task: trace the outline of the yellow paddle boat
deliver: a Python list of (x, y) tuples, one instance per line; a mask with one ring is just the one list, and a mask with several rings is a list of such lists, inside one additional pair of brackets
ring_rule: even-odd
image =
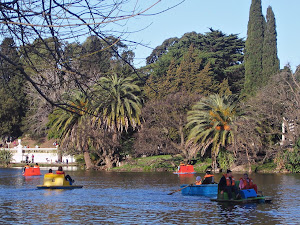
[(44, 180), (43, 185), (37, 185), (37, 188), (40, 189), (71, 189), (82, 188), (83, 186), (74, 185), (65, 179), (65, 178), (64, 174), (55, 174), (49, 173), (44, 175)]

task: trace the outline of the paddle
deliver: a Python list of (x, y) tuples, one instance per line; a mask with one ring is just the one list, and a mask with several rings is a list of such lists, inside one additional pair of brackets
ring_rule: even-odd
[(194, 184), (189, 184), (191, 185), (188, 185), (184, 187), (174, 191), (170, 193), (168, 193), (168, 195), (172, 195), (173, 193), (178, 192), (188, 187), (193, 185)]

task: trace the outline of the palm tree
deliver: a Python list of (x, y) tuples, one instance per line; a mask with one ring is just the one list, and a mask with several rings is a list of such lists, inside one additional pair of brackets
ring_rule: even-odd
[(88, 102), (84, 94), (80, 92), (76, 92), (72, 99), (68, 101), (68, 105), (67, 110), (59, 108), (55, 109), (52, 114), (49, 115), (49, 121), (48, 125), (50, 128), (48, 133), (48, 137), (60, 138), (61, 145), (69, 145), (71, 144), (79, 150), (79, 152), (83, 152), (86, 165), (86, 168), (89, 169), (93, 167), (89, 154), (88, 149), (88, 138), (82, 136), (82, 130), (86, 130), (85, 127), (88, 121), (87, 117), (91, 117), (87, 110), (87, 106)]
[(191, 129), (188, 137), (188, 141), (192, 140), (195, 143), (199, 143), (202, 148), (201, 153), (203, 156), (208, 147), (211, 147), (212, 167), (215, 171), (216, 165), (216, 160), (221, 146), (225, 147), (233, 141), (234, 136), (232, 128), (232, 123), (237, 115), (237, 105), (235, 104), (233, 96), (220, 96), (216, 94), (203, 99), (194, 105), (191, 111), (188, 112), (187, 122), (187, 126)]
[[(99, 97), (94, 100), (92, 104), (96, 108), (94, 114), (99, 116), (94, 119), (94, 123), (104, 128), (108, 131), (113, 133), (113, 142), (117, 142), (121, 133), (124, 129), (126, 132), (130, 126), (134, 129), (140, 124), (140, 119), (142, 104), (141, 91), (138, 85), (137, 86), (131, 77), (124, 78), (113, 75), (109, 77), (102, 77), (99, 81), (99, 86), (97, 86), (95, 94)], [(111, 167), (111, 160), (115, 151), (111, 150), (107, 155), (106, 160), (107, 167)]]

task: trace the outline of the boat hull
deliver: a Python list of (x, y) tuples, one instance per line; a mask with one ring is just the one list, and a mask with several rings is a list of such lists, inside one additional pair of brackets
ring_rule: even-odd
[(221, 199), (215, 198), (217, 199), (211, 199), (211, 201), (219, 202), (224, 203), (240, 204), (251, 203), (268, 203), (272, 201), (271, 197), (267, 196), (261, 196), (259, 197), (243, 199), (227, 200), (229, 199)]
[(176, 174), (180, 174), (178, 175), (183, 174), (195, 174), (196, 172), (195, 173), (193, 165), (189, 165), (190, 164), (186, 165), (181, 165), (179, 166), (177, 171), (173, 173)]
[(71, 183), (65, 179), (65, 175), (63, 174), (55, 174), (49, 173), (44, 175), (44, 180), (43, 185), (37, 185), (37, 188), (40, 189), (76, 189), (84, 187), (82, 186), (69, 184)]
[(82, 186), (75, 185), (65, 186), (51, 186), (37, 185), (37, 188), (40, 189), (78, 189), (84, 187)]
[(197, 172), (173, 172), (173, 174), (183, 175), (186, 174), (194, 174)]
[(182, 195), (198, 196), (202, 196), (213, 197), (217, 196), (218, 190), (218, 184), (210, 184), (194, 185), (190, 185), (184, 184), (186, 185), (181, 185), (182, 191), (181, 189)]
[(29, 167), (31, 168), (26, 168), (23, 173), (23, 176), (40, 176), (42, 175), (40, 171), (40, 168)]

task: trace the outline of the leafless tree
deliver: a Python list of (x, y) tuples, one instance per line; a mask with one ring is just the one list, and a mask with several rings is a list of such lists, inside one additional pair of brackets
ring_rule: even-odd
[[(99, 38), (106, 43), (106, 48), (98, 49), (97, 52), (110, 48), (118, 57), (131, 66), (134, 71), (139, 75), (136, 70), (114, 47), (119, 41), (127, 41), (132, 44), (138, 44), (140, 43), (130, 42), (128, 37), (131, 32), (137, 32), (128, 29), (127, 23), (132, 19), (147, 16), (152, 16), (163, 12), (176, 6), (185, 0), (172, 1), (169, 5), (164, 5), (164, 9), (161, 8), (162, 0), (156, 0), (147, 1), (119, 0), (111, 1), (107, 0), (101, 1), (71, 0), (67, 1), (51, 0), (12, 0), (10, 1), (1, 1), (0, 6), (0, 24), (1, 36), (6, 37), (12, 37), (22, 53), (22, 61), (17, 65), (7, 56), (0, 53), (0, 57), (18, 69), (21, 75), (25, 77), (35, 91), (39, 93), (45, 100), (53, 106), (59, 107), (68, 110), (69, 106), (61, 99), (48, 95), (46, 90), (55, 90), (59, 88), (61, 83), (70, 84), (85, 93), (88, 94), (90, 84), (96, 82), (95, 77), (89, 76), (78, 69), (77, 65), (73, 63), (76, 57), (66, 58), (64, 52), (68, 42), (76, 43), (89, 36), (93, 35)], [(44, 77), (44, 73), (49, 70), (53, 71), (57, 71), (57, 82)], [(116, 37), (114, 42), (107, 41), (107, 37)]]
[(186, 124), (187, 111), (191, 108), (193, 104), (201, 98), (201, 96), (185, 92), (180, 92), (173, 94), (171, 94), (160, 100), (154, 100), (147, 103), (143, 109), (142, 114), (144, 122), (140, 130), (137, 135), (137, 139), (134, 146), (138, 154), (154, 155), (163, 153), (166, 154), (181, 154), (188, 160), (195, 156), (198, 148), (190, 143), (186, 144), (186, 138), (187, 134), (185, 126)]
[[(246, 118), (241, 118), (235, 122), (235, 141), (231, 148), (237, 159), (237, 164), (243, 164), (247, 163), (250, 170), (252, 162), (264, 162), (265, 160), (274, 158), (277, 153), (288, 146), (294, 145), (296, 140), (300, 135), (299, 123), (300, 113), (300, 84), (297, 78), (297, 70), (294, 75), (291, 70), (285, 69), (270, 79), (267, 85), (260, 90), (255, 97), (245, 102), (243, 108)], [(283, 135), (282, 131), (283, 125), (286, 129)], [(284, 134), (285, 141), (281, 140)]]

